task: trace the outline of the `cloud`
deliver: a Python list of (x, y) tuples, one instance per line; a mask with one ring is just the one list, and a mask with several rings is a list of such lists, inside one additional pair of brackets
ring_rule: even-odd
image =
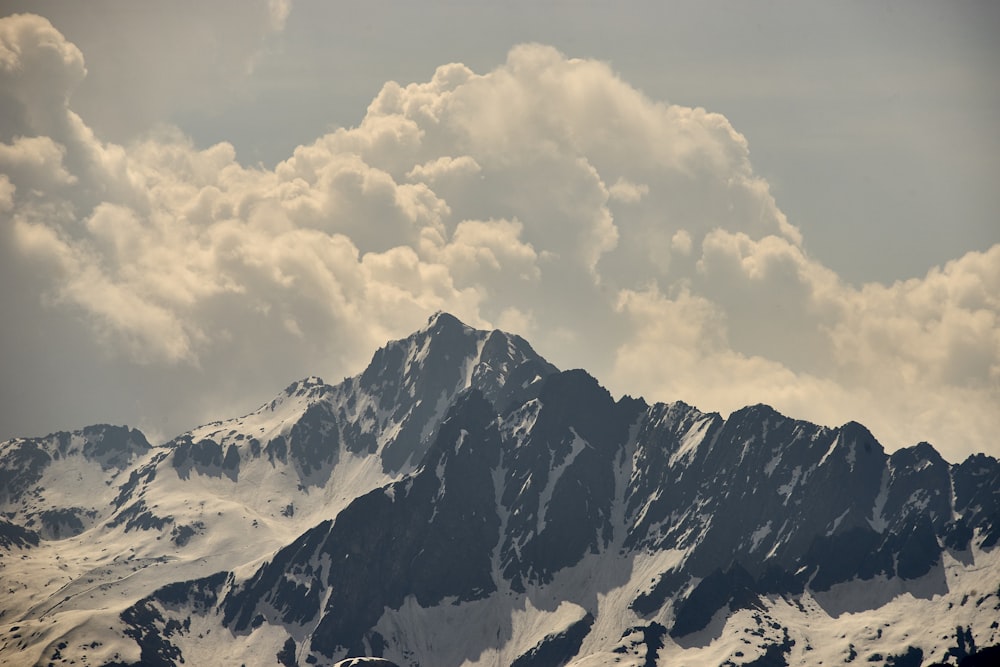
[(269, 0), (267, 5), (269, 16), (271, 29), (275, 31), (280, 31), (284, 29), (288, 16), (291, 12), (292, 4), (290, 0)]
[(45, 135), (36, 137), (16, 137), (11, 144), (0, 144), (0, 169), (6, 174), (14, 174), (17, 181), (25, 187), (40, 191), (50, 190), (59, 186), (73, 184), (77, 179), (67, 171), (63, 163), (65, 148)]
[[(58, 115), (69, 95), (74, 95), (74, 108), (102, 138), (126, 144), (148, 132), (156, 124), (184, 117), (215, 118), (230, 101), (248, 99), (248, 78), (268, 55), (282, 48), (282, 33), (293, 8), (290, 0), (219, 0), (208, 5), (189, 2), (135, 6), (107, 0), (94, 0), (85, 6), (48, 4), (45, 8), (52, 21), (34, 15), (7, 16), (0, 44), (16, 44), (16, 48), (0, 47), (0, 90), (17, 98), (12, 114), (5, 104), (0, 106), (0, 136), (7, 140), (26, 124), (35, 125), (38, 132), (54, 135), (42, 128), (48, 121), (46, 110)], [(59, 29), (75, 36), (76, 45), (65, 39)], [(13, 61), (27, 66), (8, 68)], [(89, 66), (84, 67), (84, 52)]]
[(9, 178), (6, 174), (0, 173), (0, 212), (9, 212), (13, 207), (13, 203), (14, 187)]
[[(2, 230), (3, 276), (6, 311), (32, 321), (58, 314), (66, 333), (101, 348), (99, 363), (88, 357), (66, 373), (103, 372), (126, 379), (140, 405), (131, 407), (166, 435), (239, 404), (246, 410), (294, 377), (318, 372), (331, 378), (358, 371), (378, 344), (413, 331), (435, 310), (450, 310), (473, 326), (504, 326), (530, 337), (541, 352), (563, 367), (585, 366), (616, 390), (727, 411), (753, 402), (768, 402), (794, 416), (826, 422), (865, 421), (892, 447), (929, 438), (954, 458), (974, 450), (996, 451), (1000, 345), (997, 333), (1000, 247), (969, 255), (906, 284), (850, 286), (810, 256), (806, 241), (779, 209), (765, 181), (753, 172), (746, 140), (718, 113), (648, 100), (602, 62), (569, 58), (545, 45), (518, 45), (494, 71), (478, 74), (461, 64), (443, 65), (426, 83), (385, 83), (357, 127), (339, 128), (300, 147), (273, 169), (243, 165), (226, 142), (200, 150), (179, 130), (161, 126), (127, 147), (100, 138), (72, 108), (70, 94), (86, 71), (79, 51), (39, 17), (13, 16), (0, 21), (6, 75), (50, 83), (17, 93), (26, 106), (59, 100), (42, 121), (24, 122), (0, 144)], [(47, 349), (25, 338), (22, 364), (40, 363)], [(47, 384), (48, 415), (71, 401)], [(270, 3), (275, 26), (287, 17), (287, 4)], [(44, 383), (20, 375), (38, 396)]]
[(762, 399), (789, 413), (832, 425), (854, 418), (868, 425), (890, 448), (931, 438), (952, 459), (974, 451), (998, 452), (992, 432), (998, 426), (1000, 339), (998, 325), (1000, 278), (1000, 246), (969, 254), (918, 279), (884, 285), (848, 286), (793, 244), (770, 235), (754, 241), (745, 234), (715, 230), (704, 239), (695, 275), (675, 294), (663, 294), (656, 288), (622, 293), (617, 309), (630, 320), (631, 335), (618, 349), (612, 377), (619, 384), (630, 382), (648, 395), (673, 396), (728, 411)]
[(86, 75), (83, 56), (79, 49), (67, 40), (44, 18), (29, 14), (20, 14), (5, 18), (0, 23), (0, 88), (5, 96), (10, 96), (17, 105), (14, 115), (17, 123), (11, 128), (4, 128), (7, 140), (25, 131), (52, 132), (53, 118), (58, 119), (64, 114), (70, 96)]

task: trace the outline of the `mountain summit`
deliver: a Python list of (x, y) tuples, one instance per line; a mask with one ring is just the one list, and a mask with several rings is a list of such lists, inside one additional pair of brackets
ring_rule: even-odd
[[(989, 654), (1000, 637), (1000, 462), (982, 454), (951, 466), (926, 442), (890, 454), (857, 422), (830, 429), (787, 417), (761, 404), (722, 417), (679, 402), (666, 404), (614, 397), (584, 370), (558, 371), (517, 335), (471, 329), (449, 314), (437, 313), (422, 330), (377, 350), (364, 372), (335, 386), (307, 377), (249, 415), (207, 424), (154, 448), (136, 431), (109, 426), (1, 444), (0, 583), (8, 593), (0, 619), (0, 664), (177, 665), (181, 664), (384, 665), (493, 665), (842, 664), (857, 661), (916, 666)], [(67, 493), (78, 473), (79, 493)]]

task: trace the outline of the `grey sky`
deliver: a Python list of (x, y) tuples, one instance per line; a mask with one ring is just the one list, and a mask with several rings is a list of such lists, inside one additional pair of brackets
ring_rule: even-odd
[[(587, 366), (615, 390), (696, 401), (704, 409), (730, 410), (743, 400), (773, 402), (797, 417), (867, 421), (848, 399), (853, 383), (887, 384), (895, 373), (918, 383), (898, 395), (874, 431), (892, 447), (907, 443), (907, 401), (934, 403), (944, 413), (968, 398), (976, 412), (960, 430), (980, 433), (966, 444), (951, 444), (952, 458), (984, 445), (1000, 380), (978, 371), (1000, 366), (995, 305), (978, 309), (994, 319), (937, 339), (919, 338), (937, 320), (916, 320), (876, 379), (845, 362), (823, 367), (831, 351), (811, 338), (831, 335), (837, 355), (852, 341), (876, 355), (878, 332), (857, 343), (879, 302), (910, 314), (933, 290), (888, 289), (896, 281), (923, 277), (932, 268), (1000, 243), (1000, 128), (1000, 79), (995, 73), (1000, 10), (995, 3), (628, 3), (299, 2), (247, 3), (4, 2), (2, 13), (37, 12), (82, 52), (88, 72), (68, 102), (99, 140), (131, 147), (140, 139), (164, 136), (164, 125), (174, 125), (200, 149), (229, 141), (240, 164), (270, 169), (331, 129), (356, 127), (385, 83), (429, 82), (440, 65), (459, 61), (479, 75), (503, 66), (513, 45), (525, 43), (552, 45), (568, 58), (597, 59), (650, 100), (721, 113), (747, 140), (754, 174), (766, 179), (778, 208), (801, 233), (811, 300), (793, 314), (794, 289), (779, 300), (744, 294), (721, 278), (737, 237), (696, 236), (688, 266), (682, 238), (668, 248), (675, 276), (642, 293), (649, 276), (622, 273), (648, 238), (623, 226), (616, 250), (604, 245), (602, 290), (565, 294), (547, 304), (505, 292), (510, 279), (466, 278), (482, 300), (468, 311), (489, 325), (516, 325), (560, 366)], [(98, 421), (129, 422), (168, 436), (203, 419), (247, 411), (300, 375), (354, 372), (386, 335), (402, 335), (415, 315), (376, 322), (359, 333), (337, 311), (324, 316), (260, 296), (269, 307), (288, 306), (290, 329), (304, 331), (306, 352), (262, 354), (283, 344), (278, 331), (244, 339), (237, 326), (222, 342), (203, 342), (195, 362), (150, 363), (122, 353), (123, 319), (102, 320), (96, 294), (47, 284), (49, 270), (11, 243), (0, 244), (5, 262), (0, 306), (16, 316), (3, 325), (0, 438), (36, 434)], [(699, 386), (693, 369), (689, 396), (680, 380), (667, 384), (636, 369), (636, 355), (700, 339), (661, 332), (664, 313), (703, 313), (708, 302), (727, 323), (726, 339), (703, 355), (724, 378), (734, 362), (747, 377), (769, 378), (730, 394)], [(452, 208), (478, 217), (520, 210), (520, 244), (505, 236), (506, 251), (534, 249), (543, 279), (553, 295), (559, 280), (576, 280), (568, 269), (546, 273), (545, 254), (563, 242), (529, 220), (549, 204), (498, 200), (495, 207), (467, 205), (457, 193), (446, 198)], [(539, 312), (563, 310), (568, 330), (597, 294), (620, 310), (588, 343), (564, 334)], [(210, 324), (242, 322), (247, 307), (227, 302), (233, 313), (172, 310), (181, 326), (211, 340)], [(827, 303), (822, 266), (852, 289), (879, 282), (884, 288), (844, 292)], [(921, 378), (955, 378), (954, 392), (936, 398)], [(790, 344), (758, 321), (784, 319), (797, 342)], [(24, 128), (0, 121), (0, 141), (10, 144)], [(651, 206), (671, 189), (652, 183), (642, 200)], [(795, 410), (832, 393), (829, 411)], [(944, 361), (926, 345), (961, 346)], [(623, 198), (611, 210), (622, 226), (630, 214)], [(716, 197), (708, 183), (689, 205)], [(120, 266), (116, 285), (126, 285), (130, 269)], [(462, 266), (446, 263), (461, 288)], [(595, 148), (590, 161), (613, 160)], [(350, 236), (364, 252), (361, 228)], [(927, 438), (959, 437), (946, 429)], [(390, 155), (364, 158), (383, 166)]]

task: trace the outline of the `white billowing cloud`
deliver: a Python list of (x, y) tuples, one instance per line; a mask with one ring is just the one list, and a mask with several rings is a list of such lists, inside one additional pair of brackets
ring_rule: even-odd
[(654, 289), (623, 293), (617, 307), (631, 322), (630, 338), (618, 348), (613, 378), (620, 383), (631, 381), (649, 394), (672, 395), (727, 411), (762, 400), (790, 413), (833, 425), (851, 419), (864, 422), (891, 447), (931, 438), (952, 459), (973, 451), (998, 452), (993, 433), (998, 424), (1000, 341), (1000, 245), (984, 253), (971, 253), (920, 278), (887, 286), (871, 284), (855, 290), (785, 240), (770, 236), (755, 241), (744, 234), (715, 230), (705, 238), (695, 274), (676, 294), (665, 295)]
[[(721, 114), (648, 100), (600, 62), (567, 58), (548, 46), (514, 47), (505, 63), (483, 75), (457, 63), (440, 67), (428, 83), (386, 83), (357, 127), (341, 128), (298, 148), (273, 170), (242, 165), (229, 143), (198, 149), (180, 131), (162, 128), (128, 147), (100, 140), (71, 108), (69, 94), (86, 71), (78, 51), (41, 18), (17, 16), (0, 20), (4, 72), (15, 87), (46, 73), (53, 89), (18, 93), (26, 108), (42, 99), (61, 101), (43, 122), (25, 121), (0, 144), (0, 210), (5, 210), (0, 249), (25, 261), (16, 278), (53, 309), (77, 315), (81, 335), (102, 342), (111, 366), (177, 382), (170, 414), (201, 407), (213, 417), (237, 395), (262, 399), (296, 376), (317, 372), (335, 378), (359, 370), (377, 345), (416, 329), (435, 309), (449, 310), (473, 326), (500, 326), (527, 336), (559, 366), (585, 366), (616, 390), (727, 411), (748, 403), (768, 402), (794, 416), (830, 423), (863, 420), (891, 447), (929, 438), (953, 459), (975, 450), (997, 451), (1000, 373), (1000, 247), (968, 255), (916, 281), (854, 288), (810, 257), (800, 233), (781, 213), (764, 180), (753, 174), (746, 141)], [(288, 16), (283, 3), (272, 3), (272, 18)]]
[(65, 169), (63, 162), (65, 148), (45, 135), (35, 137), (16, 137), (11, 144), (0, 144), (0, 170), (6, 174), (15, 174), (19, 183), (34, 190), (46, 191), (61, 185), (73, 184), (77, 179)]
[(438, 186), (442, 183), (455, 179), (461, 179), (458, 184), (460, 188), (463, 180), (481, 173), (481, 166), (470, 156), (466, 155), (459, 158), (453, 158), (449, 156), (442, 156), (427, 163), (414, 166), (406, 175), (406, 179), (425, 182), (433, 187)]
[[(780, 404), (792, 414), (836, 415), (844, 405), (844, 391), (835, 381), (795, 372), (780, 362), (757, 355), (747, 355), (733, 350), (726, 313), (719, 305), (682, 287), (669, 296), (653, 287), (640, 291), (625, 290), (619, 296), (615, 309), (629, 320), (630, 333), (618, 348), (613, 375), (616, 382), (631, 381), (643, 391), (680, 398), (688, 402), (730, 410), (752, 403), (765, 401)], [(826, 404), (831, 402), (838, 404), (833, 410), (817, 413), (813, 404)]]
[(691, 235), (685, 229), (680, 229), (675, 232), (671, 238), (670, 245), (673, 251), (683, 256), (687, 256), (691, 254), (693, 246)]
[(972, 388), (997, 388), (1000, 378), (1000, 245), (985, 252), (972, 252), (940, 268), (933, 268), (924, 278), (899, 282), (889, 286), (874, 284), (867, 285), (849, 299), (844, 316), (831, 333), (839, 363), (860, 373), (873, 366), (878, 359), (893, 358), (896, 372), (890, 381), (906, 383), (922, 380), (941, 385), (962, 384)]
[(0, 21), (0, 90), (20, 105), (18, 119), (24, 127), (42, 133), (51, 132), (64, 116), (69, 97), (86, 75), (83, 56), (79, 49), (67, 40), (44, 18), (28, 14), (11, 16)]
[(631, 183), (623, 178), (619, 178), (608, 190), (610, 197), (616, 200), (627, 203), (635, 203), (640, 201), (649, 191), (647, 184), (637, 184)]
[(427, 244), (428, 254), (449, 267), (451, 273), (464, 282), (485, 284), (492, 282), (489, 277), (490, 273), (503, 275), (520, 283), (537, 283), (541, 275), (538, 265), (538, 255), (530, 245), (521, 241), (523, 225), (517, 221), (493, 220), (488, 221), (464, 220), (456, 227), (449, 242), (439, 249), (431, 239)]

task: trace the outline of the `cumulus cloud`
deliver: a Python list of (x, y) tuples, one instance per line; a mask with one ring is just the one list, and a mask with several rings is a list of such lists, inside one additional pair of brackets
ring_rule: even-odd
[[(413, 331), (435, 310), (449, 310), (474, 326), (500, 326), (531, 337), (541, 352), (563, 367), (585, 366), (616, 390), (727, 411), (747, 403), (768, 402), (792, 415), (828, 423), (863, 420), (892, 448), (927, 437), (954, 458), (976, 450), (996, 451), (1000, 374), (1000, 247), (968, 255), (915, 281), (853, 288), (808, 255), (807, 244), (752, 169), (746, 141), (721, 114), (649, 100), (599, 61), (573, 59), (541, 44), (515, 47), (497, 69), (479, 74), (460, 64), (443, 65), (426, 83), (385, 83), (357, 127), (339, 128), (298, 149), (273, 169), (241, 165), (229, 143), (198, 149), (180, 131), (163, 128), (126, 147), (99, 138), (72, 109), (70, 92), (86, 72), (81, 53), (42, 18), (18, 15), (0, 20), (0, 65), (5, 82), (26, 110), (17, 131), (0, 141), (0, 210), (5, 211), (0, 250), (11, 259), (2, 278), (24, 285), (29, 294), (4, 292), (10, 310), (38, 319), (36, 304), (70, 318), (75, 334), (101, 346), (102, 364), (138, 387), (159, 380), (166, 388), (149, 393), (139, 410), (147, 418), (156, 408), (171, 416), (159, 426), (167, 434), (247, 399), (261, 400), (293, 377), (318, 372), (334, 378), (358, 371), (378, 344)], [(271, 2), (269, 18), (279, 27), (289, 6)]]
[(651, 394), (685, 396), (726, 411), (764, 398), (787, 412), (833, 425), (851, 418), (867, 423), (891, 448), (929, 438), (954, 458), (973, 451), (999, 451), (991, 430), (997, 426), (1000, 344), (997, 327), (1000, 245), (984, 253), (973, 252), (920, 278), (886, 285), (872, 284), (853, 289), (788, 241), (771, 236), (755, 240), (744, 234), (717, 230), (705, 237), (694, 276), (677, 295), (662, 295), (655, 289), (623, 294), (617, 308), (633, 322), (629, 341), (619, 347), (613, 375), (618, 382), (634, 381)]
[(70, 96), (86, 75), (83, 55), (77, 47), (68, 41), (44, 18), (28, 14), (9, 17), (0, 22), (0, 90), (17, 105), (12, 110), (18, 124), (11, 128), (16, 131), (18, 127), (42, 133), (52, 132), (63, 117)]

